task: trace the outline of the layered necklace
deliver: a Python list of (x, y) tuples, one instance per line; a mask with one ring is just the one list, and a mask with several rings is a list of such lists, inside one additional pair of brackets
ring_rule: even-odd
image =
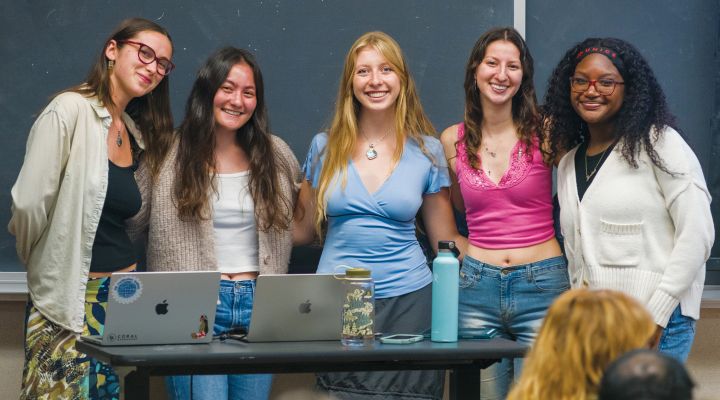
[(370, 160), (377, 158), (378, 154), (377, 150), (375, 149), (375, 145), (380, 143), (381, 142), (388, 136), (389, 132), (388, 130), (380, 139), (375, 142), (371, 142), (371, 141), (363, 131), (362, 130), (360, 131), (362, 135), (368, 143), (369, 147), (366, 151), (365, 154), (367, 159)]

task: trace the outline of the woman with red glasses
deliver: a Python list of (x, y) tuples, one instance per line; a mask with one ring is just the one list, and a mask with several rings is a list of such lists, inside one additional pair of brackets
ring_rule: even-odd
[(650, 309), (660, 335), (659, 350), (685, 362), (691, 348), (704, 285), (705, 267), (714, 239), (709, 193), (698, 159), (676, 128), (675, 119), (668, 109), (663, 92), (648, 63), (632, 45), (619, 39), (588, 39), (568, 50), (553, 73), (545, 100), (545, 126), (549, 129), (552, 153), (559, 154), (565, 149), (570, 150), (559, 163), (557, 184), (561, 211), (560, 219), (572, 286), (619, 290), (633, 295)]
[(172, 42), (165, 29), (151, 21), (135, 18), (123, 21), (108, 38), (84, 82), (59, 93), (41, 113), (30, 131), (24, 163), (12, 191), (12, 217), (8, 228), (16, 238), (18, 256), (26, 266), (29, 295), (26, 313), (25, 361), (20, 399), (56, 398), (79, 399), (94, 398), (119, 399), (119, 379), (110, 367), (78, 352), (75, 345), (78, 335), (102, 334), (111, 272), (135, 270), (137, 259), (123, 222), (137, 213), (141, 205), (141, 198), (134, 175), (138, 158), (142, 152), (149, 165), (154, 166), (169, 142), (172, 126), (167, 75), (172, 71)]

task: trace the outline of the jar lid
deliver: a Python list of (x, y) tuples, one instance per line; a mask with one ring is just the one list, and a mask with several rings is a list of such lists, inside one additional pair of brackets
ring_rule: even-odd
[(346, 278), (369, 278), (371, 277), (371, 273), (369, 269), (363, 268), (350, 268), (346, 269), (345, 274)]

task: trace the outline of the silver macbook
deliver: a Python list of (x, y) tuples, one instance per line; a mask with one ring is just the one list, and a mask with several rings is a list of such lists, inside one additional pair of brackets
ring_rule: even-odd
[(110, 279), (108, 301), (103, 336), (83, 336), (82, 340), (107, 346), (165, 344), (206, 343), (212, 340), (213, 328), (218, 298), (220, 271), (207, 271), (205, 272), (145, 272), (113, 273)]
[(291, 274), (289, 275), (260, 275), (257, 279), (252, 315), (247, 340), (251, 342), (330, 340), (340, 340), (342, 321), (342, 305), (345, 293), (343, 282), (332, 275), (316, 274)]

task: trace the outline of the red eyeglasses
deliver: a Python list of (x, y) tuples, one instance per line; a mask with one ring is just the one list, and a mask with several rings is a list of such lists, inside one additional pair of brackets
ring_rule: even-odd
[(169, 59), (162, 57), (157, 57), (155, 51), (150, 47), (143, 43), (129, 40), (122, 40), (117, 43), (123, 44), (127, 43), (128, 44), (138, 45), (138, 58), (142, 63), (147, 65), (153, 62), (157, 62), (157, 71), (160, 75), (167, 76), (176, 67)]

